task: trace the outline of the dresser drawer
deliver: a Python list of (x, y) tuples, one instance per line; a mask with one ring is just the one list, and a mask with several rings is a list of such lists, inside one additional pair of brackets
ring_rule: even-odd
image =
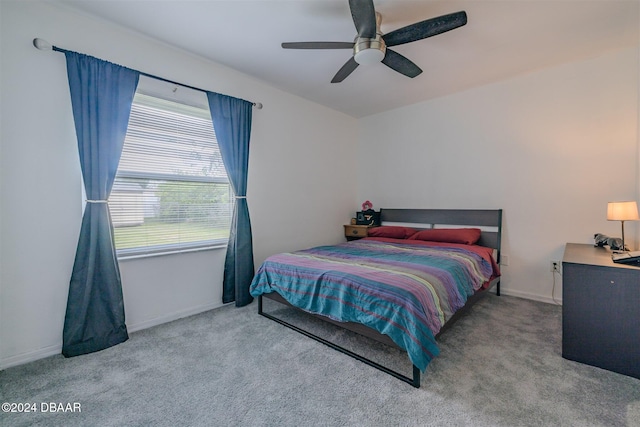
[(367, 231), (369, 227), (370, 226), (362, 225), (344, 225), (345, 233), (345, 237), (350, 238), (360, 238), (367, 237)]

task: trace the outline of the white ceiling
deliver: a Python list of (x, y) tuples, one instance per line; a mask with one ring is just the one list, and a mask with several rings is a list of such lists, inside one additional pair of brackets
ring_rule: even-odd
[(279, 45), (284, 41), (354, 41), (355, 31), (347, 0), (264, 0), (260, 1), (176, 0), (55, 0), (238, 70), (286, 91), (355, 117), (361, 117), (479, 86), (543, 68), (599, 55), (611, 50), (639, 45), (640, 0), (422, 0), (374, 0), (376, 10), (382, 14), (381, 32), (386, 33), (409, 24), (464, 9), (468, 16), (468, 25), (440, 35), (393, 48), (416, 63), (424, 72), (412, 80), (380, 64), (358, 67), (343, 83), (331, 84), (330, 80), (351, 55), (351, 50), (285, 50)]

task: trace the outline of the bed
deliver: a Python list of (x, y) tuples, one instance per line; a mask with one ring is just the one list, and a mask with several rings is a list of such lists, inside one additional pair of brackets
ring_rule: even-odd
[[(250, 288), (251, 295), (258, 298), (258, 313), (310, 337), (415, 386), (420, 387), (420, 375), (439, 351), (436, 339), (491, 288), (500, 294), (500, 248), (502, 228), (502, 210), (400, 209), (381, 209), (382, 227), (370, 229), (369, 237), (335, 245), (317, 247), (294, 252), (274, 255), (266, 259), (257, 271)], [(412, 376), (404, 375), (337, 344), (264, 311), (263, 297), (294, 307), (316, 317), (385, 344), (400, 348), (406, 352), (412, 365)]]

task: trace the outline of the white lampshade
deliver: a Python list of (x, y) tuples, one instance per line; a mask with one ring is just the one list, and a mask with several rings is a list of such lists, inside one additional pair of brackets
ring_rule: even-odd
[(623, 201), (621, 202), (609, 202), (607, 209), (607, 220), (627, 221), (630, 220), (640, 220), (638, 213), (638, 209), (636, 201)]

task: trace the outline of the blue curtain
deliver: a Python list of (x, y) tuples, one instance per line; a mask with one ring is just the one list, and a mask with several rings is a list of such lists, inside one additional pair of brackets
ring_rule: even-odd
[(238, 308), (251, 303), (253, 299), (249, 292), (249, 287), (254, 274), (254, 267), (251, 226), (246, 196), (249, 153), (249, 145), (252, 117), (252, 103), (247, 101), (215, 93), (207, 92), (208, 101), (214, 127), (223, 160), (235, 197), (235, 201), (229, 240), (225, 261), (223, 287), (223, 303), (235, 301)]
[(107, 202), (113, 183), (121, 154), (133, 100), (139, 77), (139, 72), (78, 53), (57, 49), (65, 54), (80, 161), (87, 200), (70, 283), (63, 333), (63, 355), (69, 357), (98, 351), (126, 341), (128, 337), (125, 321), (121, 279), (114, 244), (113, 229)]

